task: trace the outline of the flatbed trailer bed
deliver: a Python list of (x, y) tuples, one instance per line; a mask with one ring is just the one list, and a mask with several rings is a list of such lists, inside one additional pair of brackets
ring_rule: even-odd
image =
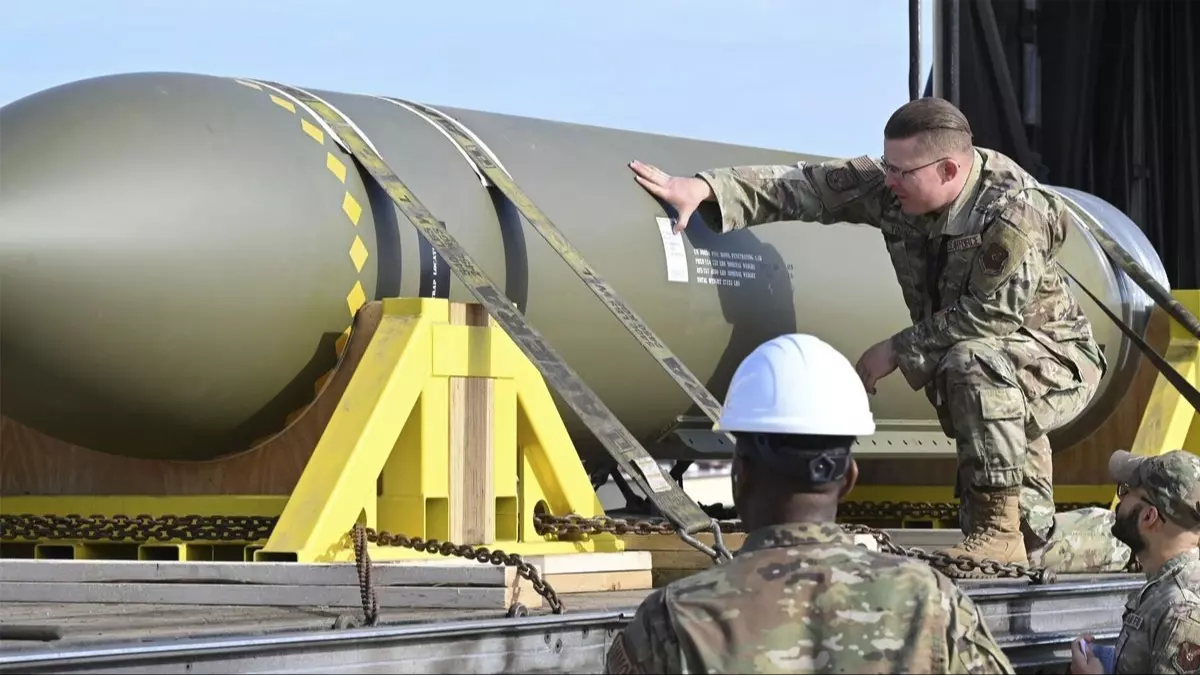
[[(361, 619), (361, 611), (324, 607), (274, 607), (5, 602), (0, 617), (5, 633), (21, 626), (35, 638), (39, 631), (59, 634), (54, 640), (0, 640), (0, 672), (188, 673), (247, 672), (327, 672), (350, 673), (414, 672), (527, 673), (550, 672), (601, 673), (609, 643), (650, 590), (573, 594), (565, 598), (567, 613), (553, 616), (547, 607), (531, 610), (529, 616), (510, 618), (495, 610), (380, 608), (379, 626), (334, 630), (334, 623), (345, 614)], [(1068, 642), (1079, 633), (1091, 632), (1102, 642), (1112, 641), (1119, 631), (1124, 603), (1144, 582), (1140, 574), (1065, 575), (1053, 584), (1033, 585), (1024, 580), (960, 581), (979, 605), (990, 628), (1019, 669), (1039, 668), (1069, 659)]]

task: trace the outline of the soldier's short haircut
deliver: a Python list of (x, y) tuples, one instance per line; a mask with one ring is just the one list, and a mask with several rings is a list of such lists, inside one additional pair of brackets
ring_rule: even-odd
[(920, 136), (919, 144), (924, 150), (933, 154), (963, 153), (971, 151), (973, 135), (968, 121), (963, 113), (949, 101), (935, 97), (924, 97), (908, 102), (896, 110), (889, 119), (884, 130), (885, 139), (898, 140)]

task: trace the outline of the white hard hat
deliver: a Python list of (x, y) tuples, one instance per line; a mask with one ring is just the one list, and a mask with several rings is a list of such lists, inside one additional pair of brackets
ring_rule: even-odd
[(742, 361), (732, 378), (720, 418), (713, 430), (731, 432), (860, 436), (874, 434), (875, 425), (864, 386), (855, 369), (844, 355), (817, 337), (805, 334), (787, 334), (763, 343)]

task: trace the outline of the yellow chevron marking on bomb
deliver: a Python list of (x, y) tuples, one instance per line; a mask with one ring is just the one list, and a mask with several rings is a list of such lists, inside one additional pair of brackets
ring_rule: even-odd
[(349, 254), (355, 266), (357, 272), (361, 272), (366, 260), (369, 256), (368, 250), (360, 238), (356, 235), (353, 243), (349, 251)]
[(270, 98), (276, 104), (290, 112), (295, 113), (295, 107), (292, 102), (271, 93)]
[[(349, 250), (349, 255), (357, 271), (361, 272), (370, 255), (365, 244), (357, 234)], [(356, 280), (346, 299), (352, 321), (357, 311), (368, 299), (360, 281)], [(346, 164), (331, 152), (327, 152), (325, 165), (328, 171), (334, 175), (341, 184), (345, 185), (348, 173)], [(362, 207), (348, 190), (343, 196), (342, 209), (356, 228), (362, 215)], [(325, 134), (322, 128), (301, 117), (301, 130), (319, 144), (324, 146)], [(336, 372), (336, 368), (327, 371), (315, 380), (313, 387), (313, 396), (317, 397)], [(335, 341), (336, 358), (341, 358), (347, 346), (352, 326), (348, 326)], [(296, 104), (276, 94), (269, 94), (271, 101), (282, 108), (296, 114)], [(290, 426), (312, 406), (312, 402), (293, 411), (286, 417), (285, 426)], [(255, 90), (264, 91), (263, 87), (255, 83), (235, 78), (235, 82)], [(252, 442), (251, 447), (258, 447), (275, 436), (263, 436)]]
[(366, 296), (360, 281), (356, 281), (354, 286), (349, 293), (346, 298), (352, 318), (357, 311), (366, 301)]
[(337, 177), (340, 182), (345, 183), (346, 179), (346, 165), (331, 153), (327, 153), (326, 165), (327, 169)]
[(342, 208), (353, 224), (357, 227), (362, 212), (362, 208), (350, 193), (346, 191), (344, 198)]
[(319, 144), (324, 144), (324, 133), (322, 129), (304, 119), (301, 119), (302, 130)]

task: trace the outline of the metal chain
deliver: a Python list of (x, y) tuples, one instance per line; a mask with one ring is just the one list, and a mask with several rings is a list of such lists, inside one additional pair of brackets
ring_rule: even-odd
[[(0, 516), (0, 540), (153, 541), (211, 541), (247, 543), (268, 539), (278, 520), (277, 516), (125, 515), (103, 516), (18, 514)], [(463, 545), (382, 532), (358, 524), (349, 532), (354, 545), (364, 611), (370, 626), (378, 622), (378, 602), (372, 582), (368, 542), (475, 560), (479, 562), (513, 566), (549, 604), (556, 615), (565, 609), (555, 590), (519, 555), (480, 546)], [(726, 552), (719, 533), (745, 531), (732, 508), (718, 504), (701, 507), (713, 518), (715, 550), (692, 538), (685, 537), (663, 517), (649, 517), (632, 521), (608, 516), (586, 517), (573, 514), (558, 516), (536, 514), (533, 521), (538, 534), (570, 538), (605, 533), (617, 535), (680, 535), (684, 541), (721, 562), (717, 555)], [(874, 536), (883, 551), (920, 559), (943, 571), (970, 573), (977, 572), (990, 577), (1016, 578), (1027, 577), (1037, 583), (1048, 583), (1054, 574), (1044, 568), (1002, 563), (992, 560), (978, 561), (896, 544), (886, 531), (856, 523), (842, 523), (847, 532)], [(946, 503), (885, 501), (881, 502), (847, 502), (839, 505), (839, 516), (855, 520), (939, 519), (957, 520), (958, 506)], [(1107, 505), (1099, 503), (1060, 504), (1057, 510), (1064, 510)]]
[(373, 584), (366, 529), (360, 524), (356, 524), (352, 532), (354, 544), (356, 567), (358, 573), (360, 593), (367, 625), (372, 626), (377, 625), (379, 614), (378, 598)]
[[(886, 531), (856, 523), (841, 523), (841, 527), (851, 534), (866, 534), (874, 537), (885, 552), (919, 559), (950, 576), (975, 573), (990, 578), (1028, 578), (1035, 583), (1051, 583), (1054, 579), (1054, 571), (1041, 567), (1034, 567), (985, 559), (981, 561), (963, 556), (953, 556), (939, 551), (927, 552), (917, 547), (906, 547), (896, 544)], [(576, 515), (556, 516), (537, 514), (533, 520), (538, 534), (563, 536), (606, 533), (615, 534), (673, 534), (675, 529), (665, 519), (649, 518), (632, 521), (604, 516), (588, 518)], [(727, 532), (745, 531), (739, 520), (728, 520), (721, 523), (723, 530)]]
[(1053, 571), (1044, 567), (1036, 567), (987, 559), (981, 561), (963, 556), (954, 556), (938, 551), (929, 552), (917, 547), (906, 547), (895, 543), (886, 531), (856, 523), (844, 523), (840, 526), (846, 531), (853, 534), (866, 534), (875, 538), (884, 552), (922, 560), (934, 568), (953, 577), (959, 572), (969, 574), (977, 572), (988, 578), (1019, 578), (1026, 577), (1036, 584), (1054, 583), (1055, 575)]
[[(231, 516), (171, 515), (153, 516), (144, 514), (132, 517), (124, 515), (102, 516), (17, 514), (0, 516), (0, 541), (32, 540), (131, 541), (137, 543), (152, 541), (212, 541), (246, 543), (267, 540), (278, 520), (276, 516)], [(382, 532), (357, 524), (349, 532), (354, 548), (364, 613), (369, 626), (378, 622), (378, 601), (372, 581), (367, 542), (411, 548), (418, 551), (458, 556), (482, 562), (516, 567), (519, 575), (530, 581), (535, 591), (547, 601), (556, 615), (566, 610), (553, 587), (540, 577), (536, 569), (518, 555), (481, 546), (462, 545)]]
[[(958, 521), (958, 505), (954, 503), (878, 501), (879, 502), (843, 502), (838, 505), (838, 514), (840, 518), (855, 520), (939, 520)], [(735, 509), (721, 504), (701, 506), (708, 515), (716, 518), (733, 519), (737, 517)], [(1109, 504), (1098, 502), (1071, 502), (1058, 504), (1055, 510), (1062, 512), (1091, 507), (1109, 508)]]
[(63, 516), (49, 515), (20, 514), (16, 515), (0, 515), (0, 540), (9, 541), (18, 539), (37, 540), (132, 541), (138, 543), (150, 541), (198, 541), (251, 542), (268, 539), (278, 519), (273, 516), (227, 516), (173, 515), (153, 516), (144, 514), (131, 517), (124, 515), (105, 516), (99, 515), (85, 516), (73, 514)]
[[(502, 550), (491, 551), (485, 546), (458, 545), (451, 542), (441, 542), (436, 539), (425, 540), (419, 537), (410, 538), (402, 534), (392, 534), (386, 531), (378, 532), (372, 528), (367, 528), (356, 524), (354, 532), (363, 531), (367, 541), (381, 545), (408, 547), (421, 552), (439, 553), (445, 556), (458, 556), (480, 562), (503, 566), (514, 566), (521, 577), (530, 581), (535, 591), (549, 603), (553, 614), (562, 614), (565, 610), (560, 598), (550, 584), (540, 577), (535, 567), (514, 553), (506, 553)], [(364, 545), (363, 563), (369, 567), (369, 559)]]

